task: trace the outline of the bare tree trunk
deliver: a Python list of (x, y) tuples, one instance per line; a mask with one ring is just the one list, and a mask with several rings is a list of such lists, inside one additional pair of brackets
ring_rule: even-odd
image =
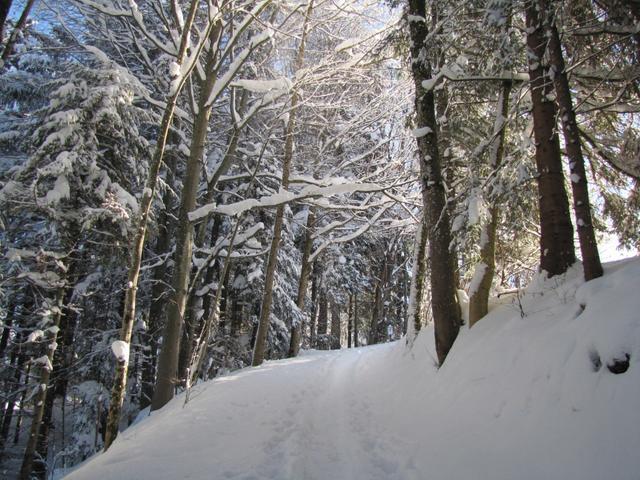
[(347, 348), (352, 348), (353, 325), (353, 294), (350, 294), (349, 297), (348, 313), (347, 334)]
[(570, 182), (572, 189), (574, 211), (577, 223), (577, 227), (585, 280), (589, 280), (602, 276), (603, 272), (591, 216), (591, 206), (585, 169), (580, 136), (578, 128), (563, 56), (561, 41), (552, 10), (553, 6), (548, 4), (547, 0), (539, 0), (546, 13), (545, 22), (551, 65), (554, 75), (552, 76), (564, 135), (566, 152), (570, 162)]
[[(130, 246), (131, 253), (120, 337), (120, 341), (130, 344), (133, 327), (135, 320), (137, 291), (144, 246), (150, 211), (164, 152), (178, 97), (184, 84), (184, 79), (168, 97), (161, 123), (158, 137), (141, 201), (135, 236)], [(117, 360), (105, 435), (105, 451), (109, 448), (117, 436), (121, 412), (126, 389), (128, 361)], [(176, 64), (181, 65), (185, 57), (190, 38), (190, 32), (198, 6), (198, 0), (192, 0), (185, 21), (178, 53), (176, 59)]]
[(424, 219), (421, 219), (417, 229), (413, 262), (413, 268), (410, 291), (410, 300), (407, 330), (407, 341), (408, 345), (412, 346), (415, 339), (422, 327), (423, 319), (425, 315), (424, 308), (424, 294), (427, 287), (427, 266), (426, 262), (427, 256), (427, 236), (425, 232)]
[(34, 401), (34, 407), (32, 420), (29, 437), (25, 451), (19, 475), (20, 480), (29, 480), (33, 469), (39, 438), (44, 416), (51, 372), (53, 368), (53, 359), (56, 348), (56, 342), (62, 314), (62, 306), (65, 289), (61, 287), (57, 293), (56, 306), (53, 317), (53, 325), (46, 330), (47, 347), (47, 352), (45, 356), (41, 357), (39, 385)]
[(203, 157), (212, 105), (208, 100), (217, 79), (216, 65), (216, 51), (214, 47), (221, 32), (221, 22), (217, 22), (211, 30), (209, 39), (210, 45), (205, 68), (206, 76), (200, 90), (198, 106), (184, 178), (179, 210), (172, 280), (172, 297), (168, 305), (167, 320), (163, 334), (163, 341), (158, 359), (158, 365), (156, 383), (151, 405), (151, 411), (161, 408), (173, 397), (177, 378), (182, 328), (191, 266), (192, 246), (192, 226), (188, 215), (195, 207), (201, 168), (200, 164)]
[(353, 344), (355, 348), (359, 347), (359, 326), (358, 309), (357, 292), (355, 292), (353, 298), (353, 306), (354, 310), (353, 315), (353, 325), (354, 333)]
[(318, 309), (319, 304), (318, 300), (319, 296), (318, 286), (319, 280), (319, 273), (320, 264), (314, 260), (312, 270), (311, 301), (311, 309), (310, 330), (309, 334), (310, 348), (316, 348), (317, 319)]
[[(273, 235), (265, 277), (265, 284), (255, 345), (253, 352), (252, 365), (257, 366), (263, 363), (265, 355), (265, 348), (270, 321), (270, 317), (273, 293), (273, 286), (277, 262), (277, 258), (281, 237), (284, 214), (285, 204), (277, 206)], [(289, 185), (289, 177), (293, 154), (293, 140), (299, 96), (298, 92), (294, 89), (292, 95), (288, 123), (287, 123), (283, 164), (281, 185), (283, 189), (287, 189)], [(296, 72), (302, 68), (304, 59), (305, 42), (308, 31), (309, 20), (313, 9), (313, 0), (309, 0), (303, 21), (302, 32), (294, 66)]]
[(339, 306), (335, 298), (331, 298), (331, 349), (341, 349), (341, 328), (340, 313)]
[[(27, 0), (27, 1), (20, 17), (6, 43), (0, 59), (5, 62), (13, 52), (14, 47), (18, 37), (24, 28), (31, 10), (36, 0)], [(10, 1), (7, 9), (7, 15), (10, 5)], [(4, 20), (1, 28), (4, 26)], [(0, 42), (2, 41), (2, 37), (0, 37)], [(5, 18), (6, 20), (6, 13)]]
[[(8, 437), (15, 407), (17, 402), (16, 401), (19, 396), (22, 368), (24, 365), (24, 355), (19, 352), (13, 352), (10, 364), (14, 366), (15, 370), (13, 379), (15, 383), (14, 392), (8, 396), (7, 404), (4, 413), (2, 420), (2, 424), (0, 428), (0, 457), (4, 450)], [(28, 385), (29, 369), (27, 369), (25, 373), (25, 385)]]
[[(154, 271), (151, 295), (151, 304), (149, 310), (147, 326), (147, 346), (149, 354), (142, 371), (142, 382), (140, 408), (143, 409), (150, 405), (154, 390), (159, 331), (164, 322), (167, 289), (166, 285), (168, 258), (163, 261)], [(168, 255), (170, 251), (173, 228), (173, 222), (171, 212), (173, 205), (173, 191), (174, 181), (175, 157), (171, 155), (167, 163), (167, 188), (163, 195), (163, 202), (164, 208), (158, 217), (158, 236), (155, 249), (158, 255)]]
[(12, 0), (4, 0), (0, 2), (0, 44), (2, 44), (4, 40), (4, 29), (7, 17), (9, 13), (12, 4)]
[[(488, 301), (495, 271), (495, 260), (496, 234), (500, 211), (496, 199), (492, 199), (488, 214), (487, 223), (481, 226), (480, 245), (480, 262), (476, 265), (473, 280), (471, 284), (474, 290), (469, 292), (469, 327), (471, 328), (477, 321), (488, 313)], [(509, 97), (512, 85), (511, 81), (503, 81), (497, 107), (493, 133), (494, 137), (492, 141), (490, 153), (490, 165), (493, 170), (499, 168), (502, 162), (504, 148), (505, 126), (509, 108)]]
[(326, 335), (328, 327), (328, 303), (326, 291), (324, 290), (324, 286), (321, 286), (319, 296), (319, 307), (317, 325), (317, 335)]
[[(296, 305), (301, 312), (304, 311), (304, 303), (310, 274), (312, 265), (309, 261), (313, 244), (313, 235), (315, 220), (315, 214), (313, 206), (308, 213), (306, 225), (305, 238), (303, 249), (303, 254), (301, 262), (301, 271), (298, 284), (298, 288), (296, 301)], [(302, 324), (296, 324), (292, 326), (292, 331), (288, 356), (293, 357), (297, 356), (299, 352), (302, 334)]]
[(0, 339), (0, 360), (4, 358), (5, 352), (11, 332), (11, 328), (13, 325), (16, 308), (15, 302), (10, 298), (9, 304), (6, 310), (6, 316), (4, 324), (3, 329), (2, 335)]
[[(433, 313), (436, 349), (439, 362), (442, 365), (457, 336), (461, 320), (455, 285), (455, 259), (448, 248), (451, 242), (450, 224), (439, 154), (433, 89), (423, 88), (423, 82), (431, 79), (432, 74), (428, 46), (428, 32), (426, 21), (413, 21), (409, 23), (412, 46), (411, 51), (412, 67), (416, 96), (415, 103), (417, 124), (419, 129), (417, 139), (420, 156), (420, 165), (424, 207), (425, 227), (429, 242), (429, 263), (431, 270), (432, 309)], [(409, 14), (419, 18), (426, 18), (426, 4), (424, 0), (409, 0)]]
[(545, 55), (548, 40), (545, 36), (541, 15), (544, 11), (540, 0), (526, 1), (527, 46), (530, 52), (528, 56), (534, 126), (534, 135), (536, 143), (536, 160), (538, 175), (539, 204), (541, 233), (540, 240), (541, 259), (540, 268), (550, 276), (564, 273), (575, 261), (575, 255), (573, 241), (573, 229), (570, 218), (568, 199), (564, 184), (564, 178), (558, 137), (556, 131), (556, 110), (554, 102), (550, 99), (552, 92), (552, 83), (546, 70)]
[(18, 444), (22, 427), (24, 407), (26, 400), (27, 393), (27, 389), (29, 382), (31, 370), (31, 364), (28, 364), (26, 370), (24, 380), (24, 386), (22, 394), (19, 403), (18, 415), (16, 421), (13, 440), (14, 445)]

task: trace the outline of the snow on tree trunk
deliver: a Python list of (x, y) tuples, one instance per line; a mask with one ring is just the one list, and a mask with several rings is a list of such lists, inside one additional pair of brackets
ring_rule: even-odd
[[(172, 88), (167, 100), (160, 126), (158, 136), (143, 193), (138, 216), (135, 235), (129, 249), (131, 255), (130, 260), (120, 336), (120, 340), (130, 344), (136, 311), (136, 301), (143, 251), (151, 207), (168, 136), (178, 98), (190, 70), (178, 80), (177, 88)], [(117, 436), (120, 417), (126, 391), (127, 374), (128, 366), (126, 362), (117, 362), (105, 434), (105, 451), (109, 448)], [(185, 21), (176, 62), (179, 66), (184, 61), (190, 41), (190, 31), (197, 11), (198, 1), (192, 0), (189, 7), (189, 12)]]
[(553, 11), (553, 5), (546, 0), (540, 0), (540, 5), (544, 13), (545, 35), (548, 39), (548, 46), (551, 65), (551, 76), (553, 80), (565, 142), (566, 153), (569, 159), (570, 171), (570, 183), (573, 195), (573, 204), (582, 259), (585, 280), (590, 280), (602, 276), (603, 272), (592, 220), (591, 209), (581, 141), (563, 56), (561, 42)]
[[(208, 54), (205, 68), (206, 76), (201, 88), (197, 113), (195, 119), (189, 154), (183, 178), (183, 186), (181, 194), (177, 228), (172, 281), (173, 298), (168, 302), (167, 319), (165, 326), (162, 345), (158, 359), (157, 378), (151, 405), (152, 411), (161, 408), (173, 397), (178, 371), (178, 361), (182, 328), (191, 266), (192, 238), (192, 227), (188, 214), (195, 208), (201, 169), (200, 165), (204, 152), (209, 120), (212, 104), (207, 105), (209, 96), (217, 81), (216, 60), (216, 53), (213, 47), (216, 43), (221, 31), (221, 22), (217, 22), (211, 31), (209, 40), (211, 44)], [(190, 338), (181, 347), (190, 350)], [(188, 325), (184, 327), (187, 333), (192, 333), (192, 326)]]
[(556, 130), (556, 110), (554, 102), (552, 85), (545, 59), (547, 42), (542, 21), (543, 7), (539, 0), (526, 3), (526, 14), (528, 58), (536, 150), (535, 155), (538, 174), (538, 195), (540, 219), (540, 268), (550, 276), (562, 274), (576, 261), (573, 241), (573, 229), (570, 218), (568, 198), (565, 188), (559, 142)]
[(35, 361), (38, 365), (40, 372), (39, 384), (35, 395), (33, 413), (30, 429), (29, 436), (25, 450), (19, 476), (20, 480), (30, 480), (36, 457), (36, 451), (39, 443), (45, 410), (50, 379), (53, 367), (53, 359), (57, 344), (56, 342), (59, 330), (62, 313), (62, 303), (64, 296), (64, 288), (60, 288), (57, 294), (56, 306), (52, 309), (53, 315), (53, 319), (52, 326), (45, 331), (46, 339), (47, 351), (46, 355)]
[(442, 175), (437, 138), (437, 125), (435, 115), (434, 93), (431, 88), (427, 88), (432, 75), (428, 46), (428, 32), (426, 20), (426, 4), (424, 0), (409, 0), (409, 15), (426, 21), (409, 21), (411, 44), (411, 63), (415, 89), (415, 104), (417, 127), (429, 127), (430, 132), (417, 138), (420, 161), (421, 180), (424, 205), (425, 228), (429, 243), (429, 265), (431, 273), (432, 311), (433, 312), (436, 349), (440, 366), (443, 363), (457, 336), (461, 320), (455, 285), (455, 259), (449, 249), (451, 242), (450, 223)]
[(424, 293), (427, 286), (427, 267), (426, 263), (427, 241), (427, 237), (424, 233), (424, 220), (421, 220), (417, 229), (415, 241), (411, 283), (410, 290), (407, 329), (407, 344), (411, 349), (415, 339), (422, 327), (422, 323), (424, 314)]
[[(303, 254), (301, 262), (301, 270), (299, 278), (296, 305), (300, 311), (304, 311), (304, 306), (307, 288), (312, 266), (309, 260), (313, 244), (313, 235), (315, 220), (315, 210), (311, 208), (307, 216), (305, 235), (305, 239), (303, 247)], [(297, 356), (299, 352), (302, 334), (302, 324), (299, 323), (292, 325), (291, 338), (288, 356), (293, 357)]]
[[(497, 200), (493, 199), (488, 211), (486, 222), (481, 228), (480, 243), (480, 261), (476, 266), (474, 274), (469, 290), (469, 328), (488, 313), (488, 301), (495, 270), (496, 234), (500, 211), (497, 205)], [(505, 125), (509, 109), (509, 98), (512, 86), (511, 81), (503, 81), (498, 103), (494, 125), (493, 138), (490, 151), (490, 165), (494, 171), (501, 166), (504, 149)]]

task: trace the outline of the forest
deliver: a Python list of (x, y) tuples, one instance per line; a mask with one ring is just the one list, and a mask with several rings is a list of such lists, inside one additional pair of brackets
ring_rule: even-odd
[[(446, 368), (451, 348), (473, 347), (470, 330), (502, 301), (527, 317), (526, 289), (558, 278), (570, 285), (601, 285), (608, 273), (603, 246), (611, 244), (633, 257), (640, 247), (640, 2), (627, 0), (5, 0), (0, 10), (0, 477), (53, 479), (110, 446), (137, 419), (197, 401), (199, 387), (212, 391), (237, 370), (285, 359), (325, 358), (320, 351), (388, 352), (372, 345), (395, 343), (405, 349), (434, 348), (423, 368)], [(605, 363), (610, 373), (625, 373), (640, 355), (640, 326), (626, 337), (637, 339), (603, 360), (585, 345), (592, 365)], [(295, 471), (251, 478), (379, 478), (371, 472), (353, 476), (305, 474)], [(637, 282), (637, 273), (613, 269), (619, 284)], [(381, 478), (425, 478), (387, 469)], [(85, 478), (108, 478), (91, 472)]]

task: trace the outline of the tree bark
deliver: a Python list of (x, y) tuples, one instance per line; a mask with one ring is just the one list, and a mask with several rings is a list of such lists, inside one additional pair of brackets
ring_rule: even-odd
[(353, 327), (354, 331), (353, 344), (355, 348), (359, 347), (359, 324), (358, 311), (357, 292), (355, 292), (353, 299), (354, 310), (353, 315)]
[(40, 367), (40, 375), (38, 387), (34, 402), (34, 408), (30, 431), (19, 475), (20, 480), (29, 480), (33, 471), (37, 448), (44, 417), (49, 384), (53, 362), (54, 353), (56, 349), (56, 342), (62, 314), (62, 305), (65, 294), (65, 288), (60, 288), (57, 294), (56, 307), (53, 318), (52, 327), (48, 328), (46, 332), (47, 338), (47, 344), (46, 363)]
[(328, 328), (328, 303), (326, 291), (324, 290), (324, 286), (320, 286), (320, 291), (318, 297), (319, 306), (318, 310), (317, 331), (317, 335), (326, 335)]
[(350, 294), (349, 297), (348, 313), (347, 336), (347, 348), (352, 348), (353, 326), (353, 294)]
[[(143, 409), (150, 405), (154, 390), (159, 331), (164, 324), (167, 288), (166, 284), (168, 269), (168, 258), (166, 258), (154, 271), (151, 295), (151, 304), (149, 310), (147, 328), (147, 346), (149, 353), (142, 371), (142, 382), (140, 408)], [(167, 161), (167, 187), (162, 200), (164, 207), (158, 218), (158, 236), (155, 250), (158, 255), (168, 255), (170, 251), (173, 228), (173, 219), (170, 213), (173, 208), (173, 194), (175, 161), (173, 154)]]
[(547, 14), (545, 19), (546, 33), (552, 70), (552, 75), (565, 142), (566, 153), (569, 159), (570, 171), (570, 183), (572, 188), (574, 213), (576, 218), (578, 235), (583, 264), (584, 277), (587, 281), (602, 276), (603, 270), (599, 255), (598, 247), (593, 226), (587, 179), (585, 169), (580, 136), (578, 128), (563, 56), (560, 37), (555, 21), (555, 16), (552, 11), (553, 5), (549, 5), (547, 0), (539, 0)]
[[(304, 310), (304, 303), (312, 266), (309, 260), (313, 244), (313, 235), (315, 220), (315, 213), (312, 206), (308, 213), (305, 232), (305, 239), (303, 249), (303, 254), (301, 262), (301, 271), (298, 284), (298, 288), (296, 301), (296, 305), (302, 313)], [(297, 356), (299, 352), (302, 334), (303, 324), (299, 323), (292, 326), (292, 330), (288, 357), (293, 357)]]
[(341, 326), (339, 305), (333, 297), (331, 300), (331, 349), (341, 349)]
[[(415, 87), (415, 104), (417, 125), (425, 133), (417, 138), (419, 154), (426, 231), (429, 241), (429, 263), (431, 271), (432, 309), (433, 314), (436, 349), (440, 365), (442, 365), (458, 334), (461, 320), (455, 285), (455, 259), (448, 248), (451, 242), (450, 223), (439, 155), (435, 114), (434, 93), (432, 89), (423, 88), (422, 82), (431, 79), (432, 74), (427, 41), (428, 33), (426, 21), (411, 21), (410, 25), (412, 69)], [(424, 0), (409, 0), (409, 14), (426, 20), (426, 5)]]
[(545, 55), (547, 44), (541, 14), (545, 11), (541, 0), (526, 1), (526, 14), (528, 57), (536, 149), (535, 155), (538, 174), (537, 179), (541, 234), (540, 239), (540, 268), (550, 276), (562, 274), (575, 262), (575, 254), (573, 242), (573, 229), (570, 218), (568, 199), (564, 184), (564, 178), (558, 137), (556, 131), (556, 109), (552, 97), (552, 83), (546, 70)]
[(173, 397), (177, 378), (181, 337), (191, 265), (193, 228), (188, 215), (195, 208), (201, 169), (201, 163), (204, 152), (210, 115), (213, 103), (208, 100), (217, 79), (215, 45), (221, 31), (221, 23), (217, 21), (210, 33), (209, 40), (210, 44), (205, 67), (206, 76), (200, 90), (198, 106), (184, 178), (179, 210), (172, 280), (172, 297), (167, 309), (167, 319), (163, 335), (163, 341), (158, 359), (158, 365), (156, 383), (151, 405), (151, 411), (161, 408)]
[[(252, 366), (258, 366), (264, 362), (266, 342), (270, 323), (270, 317), (273, 294), (273, 286), (277, 261), (277, 257), (281, 238), (285, 204), (281, 204), (277, 207), (273, 234), (265, 277), (265, 284), (255, 345), (253, 351)], [(286, 131), (281, 187), (286, 190), (289, 185), (289, 177), (293, 154), (293, 141), (299, 95), (295, 87), (292, 96)], [(308, 31), (309, 20), (313, 9), (313, 0), (309, 0), (303, 21), (302, 32), (293, 70), (298, 71), (302, 68), (304, 59), (305, 43)]]
[[(482, 225), (480, 239), (480, 262), (476, 266), (472, 283), (476, 290), (470, 292), (469, 305), (469, 328), (488, 313), (488, 303), (491, 287), (495, 273), (495, 262), (496, 234), (500, 211), (496, 199), (491, 199), (491, 204), (488, 210), (488, 216), (486, 224)], [(493, 171), (501, 166), (504, 150), (505, 124), (509, 109), (509, 98), (512, 86), (511, 81), (503, 81), (496, 111), (493, 133), (494, 137), (492, 141), (490, 153), (490, 165)]]
[(424, 294), (427, 287), (427, 266), (426, 262), (427, 256), (427, 235), (425, 231), (424, 219), (421, 219), (417, 229), (414, 249), (413, 268), (410, 291), (410, 297), (409, 316), (407, 328), (407, 342), (411, 347), (422, 326), (423, 319), (425, 315), (424, 308)]
[[(24, 28), (31, 10), (36, 0), (27, 0), (27, 1), (20, 17), (6, 43), (0, 59), (5, 62), (12, 54), (15, 44), (20, 34)], [(11, 2), (6, 2), (10, 4), (7, 7), (7, 11), (5, 15), (5, 21)], [(5, 25), (3, 20), (2, 27)], [(0, 42), (2, 41), (2, 37), (0, 37)]]
[(12, 0), (4, 0), (0, 2), (0, 44), (2, 44), (4, 40), (4, 29), (7, 17), (9, 13), (12, 4)]
[[(184, 84), (185, 75), (182, 81), (168, 97), (160, 126), (158, 138), (150, 166), (141, 201), (139, 214), (136, 224), (136, 232), (129, 249), (131, 253), (120, 337), (121, 341), (130, 344), (133, 327), (135, 320), (137, 291), (144, 246), (149, 217), (153, 198), (169, 132), (178, 98)], [(110, 447), (117, 435), (122, 407), (126, 390), (128, 362), (117, 360), (105, 435), (105, 451)], [(198, 0), (192, 0), (185, 21), (178, 53), (176, 59), (178, 65), (183, 64), (190, 38), (190, 32), (198, 6)]]

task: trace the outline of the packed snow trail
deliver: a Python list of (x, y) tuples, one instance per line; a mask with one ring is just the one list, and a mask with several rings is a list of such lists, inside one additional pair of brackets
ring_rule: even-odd
[[(592, 479), (637, 480), (640, 469), (640, 343), (640, 261), (635, 259), (606, 266), (605, 277), (583, 284), (579, 265), (562, 278), (536, 279), (521, 298), (506, 299), (472, 329), (463, 329), (443, 368), (436, 370), (432, 329), (423, 330), (410, 351), (402, 342), (336, 352), (311, 352), (294, 359), (270, 362), (195, 386), (185, 407), (183, 395), (121, 434), (107, 453), (97, 455), (69, 475), (68, 479), (135, 480), (189, 479), (284, 480), (404, 480), (485, 479), (489, 480)], [(629, 354), (628, 371), (613, 375), (606, 365)]]

